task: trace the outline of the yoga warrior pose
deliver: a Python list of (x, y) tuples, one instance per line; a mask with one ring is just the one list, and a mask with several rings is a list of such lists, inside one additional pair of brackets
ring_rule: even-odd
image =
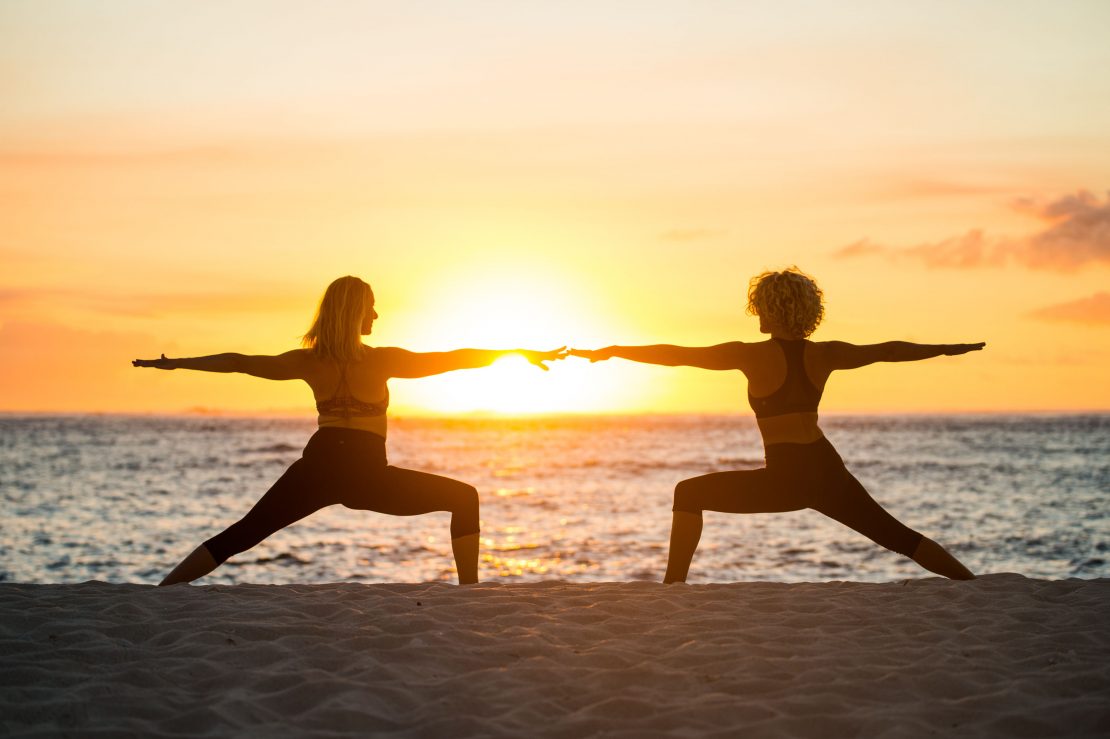
[(303, 380), (310, 386), (316, 399), (319, 426), (299, 458), (241, 520), (197, 547), (162, 581), (161, 585), (192, 581), (207, 574), (231, 556), (251, 548), (270, 535), (324, 507), (339, 503), (349, 508), (398, 515), (413, 515), (436, 511), (451, 511), (452, 548), (460, 584), (476, 583), (479, 543), (479, 499), (475, 487), (449, 478), (387, 465), (385, 449), (388, 378), (420, 378), (460, 369), (484, 367), (506, 354), (517, 353), (545, 371), (544, 362), (562, 358), (564, 351), (458, 349), (450, 352), (416, 353), (397, 348), (363, 346), (360, 336), (370, 334), (377, 315), (370, 286), (354, 276), (337, 278), (325, 291), (312, 326), (302, 340), (305, 347), (274, 356), (252, 356), (230, 353), (195, 358), (134, 360), (133, 366), (218, 372), (238, 372), (272, 380)]
[(953, 579), (970, 579), (975, 576), (939, 544), (902, 524), (878, 504), (847, 469), (818, 426), (818, 405), (827, 380), (832, 371), (852, 369), (878, 362), (914, 361), (944, 355), (956, 355), (982, 349), (985, 344), (926, 345), (897, 341), (871, 345), (855, 345), (839, 341), (813, 342), (806, 339), (823, 319), (823, 293), (813, 279), (793, 267), (780, 272), (766, 272), (750, 280), (747, 312), (760, 318), (760, 332), (771, 335), (769, 340), (755, 343), (731, 342), (709, 347), (688, 347), (665, 345), (628, 347), (616, 346), (595, 350), (570, 350), (569, 354), (598, 361), (615, 357), (644, 363), (742, 371), (748, 380), (748, 397), (764, 442), (766, 466), (759, 469), (713, 473), (681, 481), (675, 488), (669, 556), (664, 582), (684, 582), (701, 534), (703, 510), (737, 513), (783, 512), (812, 508), (852, 528), (886, 548), (909, 557), (928, 570)]

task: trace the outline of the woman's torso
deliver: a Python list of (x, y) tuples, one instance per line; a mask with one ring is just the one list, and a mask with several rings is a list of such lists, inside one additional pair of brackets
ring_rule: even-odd
[(762, 435), (765, 447), (775, 444), (808, 444), (824, 438), (818, 423), (818, 407), (830, 370), (823, 366), (820, 345), (806, 340), (786, 340), (773, 338), (750, 346), (752, 359), (745, 371), (748, 381), (748, 400), (757, 416), (757, 423)]
[(384, 438), (387, 433), (387, 411), (389, 400), (387, 378), (376, 359), (372, 348), (366, 347), (360, 361), (341, 363), (332, 360), (314, 357), (305, 379), (312, 389), (318, 409), (318, 424), (320, 428), (345, 428), (372, 432)]

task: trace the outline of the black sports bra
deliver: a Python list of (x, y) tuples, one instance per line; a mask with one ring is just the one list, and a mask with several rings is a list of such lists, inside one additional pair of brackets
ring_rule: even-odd
[(340, 381), (335, 393), (330, 399), (318, 400), (316, 404), (317, 410), (320, 415), (338, 417), (346, 419), (353, 417), (371, 417), (385, 415), (389, 402), (388, 386), (384, 399), (380, 401), (371, 403), (360, 400), (354, 397), (349, 388), (346, 376), (347, 366), (343, 364), (340, 371)]
[(805, 372), (804, 353), (807, 341), (803, 339), (797, 340), (788, 340), (773, 338), (783, 351), (786, 362), (786, 376), (782, 385), (770, 395), (755, 397), (748, 390), (748, 399), (757, 419), (801, 412), (816, 412), (822, 395), (822, 390), (816, 389)]

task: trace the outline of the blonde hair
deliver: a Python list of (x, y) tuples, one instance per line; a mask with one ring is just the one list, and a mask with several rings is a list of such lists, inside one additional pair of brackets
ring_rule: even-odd
[(373, 294), (369, 285), (357, 277), (345, 276), (333, 281), (327, 288), (320, 302), (311, 326), (302, 339), (303, 346), (310, 348), (317, 356), (341, 362), (353, 361), (361, 358), (362, 353), (361, 328), (366, 312), (372, 306)]
[(776, 272), (769, 271), (752, 278), (749, 283), (747, 313), (754, 316), (761, 316), (774, 322), (790, 333), (804, 338), (812, 334), (824, 317), (823, 294), (816, 281), (795, 266)]

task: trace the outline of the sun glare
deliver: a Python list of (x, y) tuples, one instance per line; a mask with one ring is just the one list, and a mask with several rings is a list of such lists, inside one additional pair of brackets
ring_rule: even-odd
[(559, 405), (552, 397), (550, 377), (518, 355), (511, 355), (498, 360), (489, 368), (461, 373), (453, 373), (437, 404), (441, 409), (455, 411), (482, 410), (500, 413), (521, 413), (548, 412), (560, 409)]
[[(398, 334), (406, 335), (405, 344), (424, 351), (462, 348), (551, 350), (566, 345), (590, 346), (615, 341), (617, 332), (606, 325), (602, 316), (613, 315), (574, 293), (572, 280), (534, 270), (527, 279), (516, 273), (470, 279), (459, 275), (452, 284), (435, 291), (435, 303), (418, 315), (398, 316)], [(393, 383), (399, 407), (435, 414), (479, 411), (505, 415), (570, 412), (606, 412), (634, 401), (635, 387), (619, 376), (574, 358), (550, 363), (546, 373), (519, 355), (508, 355), (486, 368), (457, 371), (404, 384)]]
[(605, 411), (627, 399), (626, 388), (592, 369), (586, 362), (574, 359), (550, 363), (551, 371), (545, 372), (518, 355), (508, 355), (487, 368), (454, 372), (437, 377), (421, 380), (419, 389), (413, 388), (420, 409), (436, 413), (483, 412), (507, 415), (547, 413)]

